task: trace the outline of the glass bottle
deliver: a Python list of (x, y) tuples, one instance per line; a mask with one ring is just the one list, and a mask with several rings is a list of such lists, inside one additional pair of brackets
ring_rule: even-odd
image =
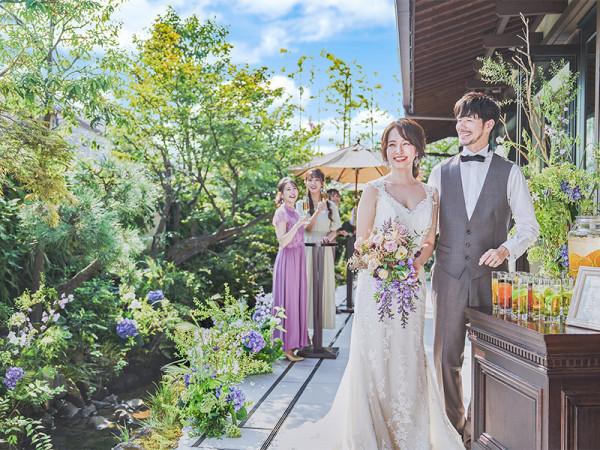
[(576, 277), (580, 266), (600, 267), (600, 216), (577, 216), (574, 224), (568, 235), (569, 276)]

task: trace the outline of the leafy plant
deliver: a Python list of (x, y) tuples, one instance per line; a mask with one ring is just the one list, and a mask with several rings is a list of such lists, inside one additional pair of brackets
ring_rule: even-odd
[[(509, 134), (505, 116), (501, 118), (507, 135), (498, 139), (502, 147), (514, 148), (528, 162), (523, 171), (528, 180), (540, 229), (540, 235), (537, 243), (529, 252), (529, 261), (540, 262), (542, 271), (548, 275), (559, 276), (565, 269), (567, 254), (565, 250), (567, 242), (567, 234), (577, 215), (597, 214), (598, 208), (594, 197), (600, 182), (600, 175), (575, 164), (574, 156), (579, 140), (569, 132), (569, 124), (574, 114), (571, 109), (577, 94), (577, 73), (569, 71), (564, 62), (553, 62), (547, 70), (534, 64), (530, 53), (528, 19), (521, 17), (525, 26), (523, 40), (526, 45), (525, 49), (519, 48), (510, 65), (498, 54), (493, 58), (483, 59), (482, 80), (492, 83), (499, 82), (510, 86), (522, 100), (520, 105), (528, 124), (520, 131), (522, 143), (516, 142)], [(515, 76), (519, 70), (523, 76)], [(599, 155), (595, 149), (595, 159)]]

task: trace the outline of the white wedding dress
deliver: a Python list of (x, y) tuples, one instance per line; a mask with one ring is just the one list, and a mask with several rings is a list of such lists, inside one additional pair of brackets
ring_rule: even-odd
[[(464, 449), (461, 438), (445, 415), (435, 381), (426, 356), (423, 341), (425, 302), (425, 286), (424, 271), (420, 272), (421, 286), (420, 294), (416, 300), (416, 311), (409, 314), (407, 327), (403, 329), (398, 316), (380, 323), (374, 298), (375, 280), (364, 271), (359, 273), (349, 359), (330, 412), (317, 423), (306, 423), (298, 429), (289, 431), (277, 447), (281, 449), (363, 449), (367, 450), (386, 449)], [(383, 178), (370, 183), (379, 190), (374, 227), (381, 227), (388, 218), (395, 218), (417, 236), (416, 244), (420, 247), (432, 223), (434, 204), (434, 188), (423, 184), (427, 197), (411, 211), (398, 202), (386, 190)]]

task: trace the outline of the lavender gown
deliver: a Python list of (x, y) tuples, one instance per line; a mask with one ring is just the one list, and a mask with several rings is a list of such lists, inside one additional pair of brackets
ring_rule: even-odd
[[(283, 319), (282, 327), (287, 331), (285, 333), (278, 330), (274, 331), (273, 338), (280, 338), (283, 343), (283, 350), (302, 348), (307, 345), (307, 306), (306, 301), (307, 293), (306, 269), (304, 239), (304, 227), (302, 226), (297, 231), (290, 243), (285, 247), (280, 247), (275, 261), (273, 273), (273, 307), (278, 306), (284, 307), (287, 318)], [(273, 220), (273, 226), (286, 221), (286, 234), (300, 218), (295, 209), (282, 204), (276, 211)]]

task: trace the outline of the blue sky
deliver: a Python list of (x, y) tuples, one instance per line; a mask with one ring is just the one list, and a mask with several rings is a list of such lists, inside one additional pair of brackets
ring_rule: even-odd
[[(230, 41), (234, 46), (233, 56), (235, 61), (268, 67), (275, 72), (272, 81), (273, 85), (283, 87), (288, 94), (298, 99), (298, 82), (282, 76), (280, 69), (293, 70), (298, 59), (303, 55), (311, 56), (318, 62), (316, 86), (310, 93), (314, 95), (327, 84), (328, 76), (325, 72), (326, 63), (319, 55), (323, 49), (348, 63), (353, 61), (362, 66), (370, 85), (381, 84), (376, 100), (387, 113), (380, 116), (374, 135), (379, 136), (387, 123), (401, 115), (400, 82), (394, 79), (394, 75), (399, 76), (398, 52), (393, 0), (298, 0), (174, 0), (170, 3), (153, 0), (128, 0), (116, 18), (124, 23), (121, 38), (122, 45), (130, 46), (133, 33), (144, 36), (144, 29), (171, 4), (183, 17), (195, 14), (202, 19), (216, 19), (217, 23), (230, 26)], [(333, 111), (318, 112), (318, 100), (309, 100), (305, 94), (303, 105), (306, 110), (302, 122), (304, 126), (308, 126), (308, 117), (312, 118), (313, 123), (320, 122), (324, 129), (319, 145), (321, 151), (325, 152), (337, 149), (327, 141), (331, 138), (340, 143), (341, 138), (333, 125)], [(353, 129), (359, 132), (360, 121), (368, 112), (359, 110), (353, 119)], [(281, 54), (280, 48), (285, 48), (289, 53)], [(325, 101), (321, 96), (321, 110)]]

